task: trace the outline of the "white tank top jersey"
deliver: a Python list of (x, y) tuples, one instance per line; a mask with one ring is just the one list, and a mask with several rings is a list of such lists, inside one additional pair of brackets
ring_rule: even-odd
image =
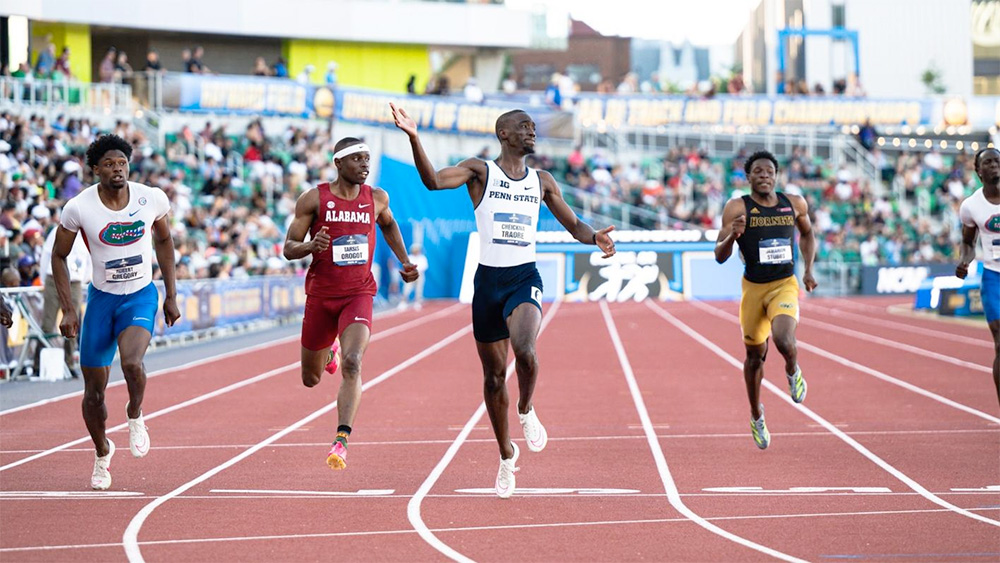
[(984, 268), (1000, 272), (1000, 205), (990, 203), (983, 193), (984, 189), (980, 188), (965, 200), (960, 206), (960, 216), (962, 224), (969, 227), (977, 226), (982, 253), (982, 260)]
[(475, 210), (476, 223), (480, 241), (480, 264), (493, 267), (509, 267), (536, 261), (535, 238), (541, 201), (541, 184), (539, 175), (536, 170), (527, 167), (525, 177), (517, 180), (511, 179), (494, 161), (486, 161), (488, 173), (482, 199)]
[(162, 190), (128, 181), (129, 204), (120, 211), (111, 210), (100, 200), (96, 184), (84, 190), (65, 205), (60, 224), (67, 230), (81, 233), (89, 249), (93, 265), (92, 283), (98, 290), (117, 295), (125, 295), (137, 292), (147, 286), (152, 280), (152, 261), (153, 255), (152, 226), (155, 221), (168, 214), (170, 207), (169, 200)]

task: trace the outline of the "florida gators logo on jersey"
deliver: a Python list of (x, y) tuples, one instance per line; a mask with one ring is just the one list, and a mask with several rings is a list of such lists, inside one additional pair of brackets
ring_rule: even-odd
[(992, 215), (985, 223), (985, 229), (991, 232), (996, 233), (1000, 233), (1000, 215)]
[(101, 231), (98, 238), (104, 243), (111, 246), (127, 246), (138, 241), (144, 236), (145, 230), (145, 223), (141, 220), (130, 223), (120, 222), (108, 223)]

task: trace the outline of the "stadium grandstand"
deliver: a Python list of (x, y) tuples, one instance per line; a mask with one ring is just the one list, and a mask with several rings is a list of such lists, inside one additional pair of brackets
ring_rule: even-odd
[[(436, 194), (423, 188), (407, 136), (394, 125), (390, 102), (410, 112), (434, 167), (497, 157), (496, 118), (511, 109), (524, 109), (536, 123), (538, 142), (526, 165), (552, 174), (572, 212), (596, 230), (610, 226), (619, 253), (605, 261), (594, 247), (577, 244), (546, 206), (540, 206), (537, 247), (545, 304), (595, 302), (593, 322), (600, 331), (610, 303), (682, 303), (704, 317), (700, 302), (720, 303), (716, 316), (734, 314), (745, 266), (737, 256), (717, 265), (714, 253), (727, 201), (752, 193), (745, 166), (750, 155), (764, 149), (777, 157), (777, 190), (805, 198), (816, 240), (815, 289), (809, 301), (858, 317), (890, 309), (908, 314), (886, 324), (945, 317), (988, 343), (976, 271), (965, 282), (954, 276), (962, 255), (961, 204), (983, 186), (975, 167), (975, 153), (1000, 144), (1000, 0), (762, 0), (748, 3), (738, 35), (720, 39), (721, 45), (694, 44), (681, 37), (631, 37), (600, 32), (599, 21), (582, 21), (569, 9), (500, 0), (287, 0), (277, 5), (256, 0), (192, 3), (52, 0), (0, 1), (0, 289), (14, 310), (14, 326), (0, 328), (0, 409), (16, 409), (81, 389), (73, 357), (43, 370), (43, 352), (63, 346), (58, 326), (42, 329), (53, 232), (68, 201), (99, 180), (87, 162), (87, 148), (104, 134), (118, 135), (132, 145), (129, 181), (162, 190), (169, 200), (181, 320), (170, 327), (158, 311), (149, 363), (168, 371), (209, 356), (298, 335), (306, 297), (303, 284), (311, 260), (287, 260), (282, 252), (300, 195), (338, 177), (332, 158), (337, 140), (354, 136), (372, 150), (369, 183), (387, 190), (406, 248), (421, 248), (427, 262), (414, 302), (381, 233), (374, 252), (377, 315), (413, 315), (471, 301), (477, 235), (474, 211), (463, 188)], [(0, 559), (45, 558), (48, 548), (61, 550), (53, 559), (106, 559), (140, 561), (139, 544), (149, 559), (317, 560), (336, 557), (314, 544), (306, 551), (247, 554), (158, 551), (175, 536), (158, 532), (161, 543), (130, 543), (128, 530), (87, 552), (88, 537), (7, 533), (29, 521), (27, 504), (10, 505), (8, 490), (45, 486), (3, 477)], [(660, 545), (611, 541), (602, 555), (565, 548), (496, 554), (452, 540), (443, 545), (426, 526), (415, 528), (428, 543), (411, 560), (702, 560), (732, 560), (748, 553), (671, 551)], [(886, 556), (912, 560), (998, 557), (995, 531), (953, 537), (993, 536), (992, 547), (950, 547)], [(410, 559), (392, 543), (381, 552), (351, 547), (347, 560)], [(803, 559), (852, 558), (851, 551), (820, 551), (790, 543), (780, 549)], [(128, 509), (126, 523), (147, 503), (189, 480), (187, 476)], [(981, 483), (952, 483), (955, 487), (997, 487), (995, 458)], [(635, 17), (662, 17), (652, 1)], [(359, 479), (352, 490), (382, 488)], [(987, 396), (989, 375), (976, 372)], [(37, 529), (71, 525), (53, 520)], [(43, 380), (59, 389), (38, 392)], [(766, 367), (777, 374), (780, 356)], [(158, 267), (152, 277), (164, 293)]]

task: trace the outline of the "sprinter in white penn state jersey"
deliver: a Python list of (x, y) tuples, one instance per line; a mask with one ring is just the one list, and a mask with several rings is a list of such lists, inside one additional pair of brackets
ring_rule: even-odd
[(538, 373), (535, 345), (541, 322), (542, 282), (535, 265), (535, 238), (540, 206), (543, 201), (561, 224), (581, 243), (597, 245), (607, 258), (615, 253), (614, 243), (608, 233), (614, 229), (610, 226), (599, 231), (580, 221), (563, 199), (560, 189), (549, 172), (527, 168), (524, 157), (535, 152), (535, 122), (522, 110), (507, 111), (496, 120), (496, 133), (501, 145), (501, 157), (491, 162), (472, 157), (454, 166), (435, 171), (420, 142), (415, 121), (402, 109), (390, 104), (397, 127), (407, 133), (422, 181), (429, 190), (451, 189), (466, 185), (473, 204), (480, 241), (480, 264), (475, 275), (472, 311), (474, 334), (484, 373), (484, 398), (499, 448), (501, 458), (495, 486), (498, 497), (509, 498), (515, 490), (515, 466), (519, 453), (515, 444), (510, 440), (507, 421), (508, 399), (505, 382), (505, 367), (509, 344), (514, 350), (519, 391), (517, 409), (527, 445), (531, 451), (540, 452), (547, 444), (547, 434), (533, 407), (532, 396)]

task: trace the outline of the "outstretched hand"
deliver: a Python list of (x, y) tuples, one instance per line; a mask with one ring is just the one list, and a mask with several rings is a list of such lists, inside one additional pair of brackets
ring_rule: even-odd
[(410, 283), (418, 279), (419, 273), (417, 266), (409, 262), (405, 262), (407, 263), (402, 264), (402, 268), (400, 272), (402, 278), (405, 283)]
[(389, 104), (392, 111), (395, 124), (397, 127), (411, 136), (415, 136), (417, 133), (417, 125), (414, 119), (413, 119), (407, 114), (403, 108), (395, 106), (391, 101)]
[(595, 233), (596, 234), (595, 241), (598, 247), (605, 253), (601, 258), (608, 258), (614, 255), (616, 253), (614, 242), (608, 234), (615, 229), (613, 225), (605, 228)]

